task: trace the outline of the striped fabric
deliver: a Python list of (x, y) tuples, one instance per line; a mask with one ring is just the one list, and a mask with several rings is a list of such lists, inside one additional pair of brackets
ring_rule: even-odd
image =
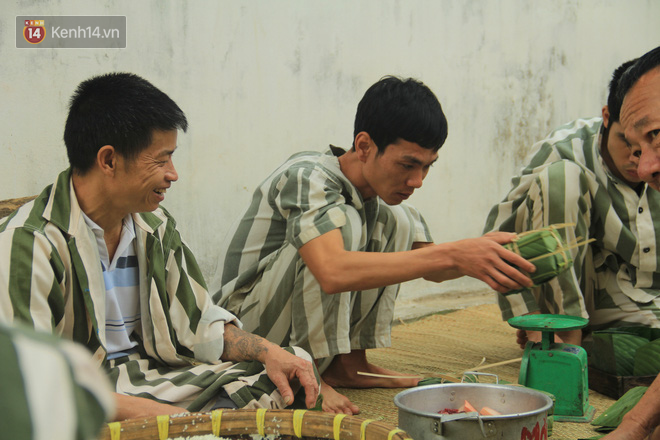
[(130, 215), (123, 220), (120, 239), (112, 261), (110, 261), (104, 237), (104, 231), (83, 212), (83, 218), (94, 234), (100, 255), (106, 294), (106, 346), (108, 359), (113, 359), (129, 353), (138, 343), (132, 336), (133, 332), (140, 324), (139, 297), (139, 272), (136, 248), (134, 223)]
[(115, 382), (118, 392), (150, 398), (186, 407), (191, 410), (208, 409), (215, 400), (218, 386), (223, 386), (238, 403), (248, 407), (282, 407), (284, 402), (259, 363), (230, 364), (219, 361), (224, 347), (224, 322), (241, 325), (232, 314), (213, 304), (194, 256), (182, 240), (173, 218), (162, 207), (151, 213), (134, 214), (140, 284), (139, 288), (141, 325), (135, 332), (141, 343), (141, 350), (137, 353), (107, 362), (105, 287), (95, 236), (85, 222), (71, 183), (71, 170), (60, 173), (54, 185), (46, 188), (40, 196), (14, 213), (0, 228), (0, 322), (22, 321), (37, 329), (51, 332), (84, 345), (92, 352), (97, 365), (104, 365)]
[(513, 187), (505, 199), (491, 210), (484, 231), (498, 230), (521, 232), (559, 223), (575, 223), (576, 227), (564, 229), (564, 238), (569, 243), (577, 240), (596, 239), (590, 246), (583, 246), (573, 251), (574, 264), (572, 269), (539, 287), (498, 296), (504, 319), (534, 311), (581, 316), (590, 319), (589, 329), (594, 330), (613, 326), (638, 325), (660, 327), (660, 256), (658, 244), (660, 227), (660, 194), (644, 185), (639, 194), (609, 171), (600, 153), (602, 118), (576, 120), (555, 130), (548, 138), (535, 144), (530, 153), (528, 165), (512, 181)]
[(84, 348), (46, 333), (38, 333), (26, 327), (9, 327), (0, 324), (0, 424), (1, 430), (0, 437), (8, 439), (37, 440), (95, 439), (104, 422), (111, 417), (114, 410), (114, 398), (107, 378), (103, 376)]
[(325, 294), (299, 255), (298, 249), (311, 240), (334, 229), (340, 228), (346, 249), (357, 251), (382, 252), (409, 250), (414, 242), (432, 242), (428, 228), (420, 214), (413, 208), (405, 204), (389, 207), (377, 198), (364, 201), (355, 186), (342, 174), (337, 156), (344, 151), (334, 147), (325, 154), (317, 152), (304, 152), (293, 155), (258, 187), (246, 212), (236, 227), (224, 263), (221, 289), (213, 297), (220, 305), (237, 314), (247, 330), (260, 335), (280, 345), (297, 345), (310, 352), (315, 359), (326, 358), (355, 349), (390, 346), (390, 329), (395, 298), (399, 285), (361, 292), (348, 292), (332, 295)]

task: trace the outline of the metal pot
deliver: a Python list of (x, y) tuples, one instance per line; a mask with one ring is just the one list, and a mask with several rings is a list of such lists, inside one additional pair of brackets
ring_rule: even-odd
[[(413, 388), (395, 395), (394, 402), (398, 409), (399, 428), (404, 429), (414, 440), (436, 440), (445, 439), (476, 440), (491, 439), (514, 440), (548, 440), (548, 411), (553, 407), (552, 399), (545, 394), (531, 389), (508, 385), (468, 383), (431, 385)], [(495, 416), (481, 416), (476, 412), (453, 414), (438, 414), (443, 408), (459, 409), (467, 399), (477, 410), (487, 406), (503, 414)]]

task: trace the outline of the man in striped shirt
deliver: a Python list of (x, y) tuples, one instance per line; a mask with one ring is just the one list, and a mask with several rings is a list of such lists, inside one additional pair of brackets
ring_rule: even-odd
[(224, 264), (221, 289), (213, 297), (224, 307), (237, 314), (247, 329), (281, 345), (295, 344), (304, 348), (312, 354), (322, 375), (323, 409), (332, 412), (354, 414), (360, 409), (332, 387), (404, 387), (417, 385), (418, 379), (375, 377), (399, 374), (367, 362), (366, 349), (389, 346), (394, 303), (401, 282), (423, 277), (437, 282), (465, 275), (473, 276), (502, 291), (531, 285), (531, 280), (512, 266), (507, 261), (529, 271), (534, 269), (532, 264), (500, 246), (512, 238), (514, 234), (502, 233), (457, 242), (433, 245), (427, 226), (417, 210), (403, 202), (421, 185), (447, 136), (447, 123), (439, 101), (427, 86), (415, 80), (386, 77), (369, 88), (358, 106), (355, 122), (353, 148), (348, 152), (332, 146), (326, 153), (306, 152), (296, 154), (275, 170), (256, 190), (251, 203), (233, 235)]
[[(533, 313), (563, 314), (588, 318), (590, 323), (585, 329), (558, 333), (558, 338), (564, 342), (580, 345), (589, 332), (609, 327), (634, 325), (660, 327), (660, 255), (658, 244), (660, 237), (660, 194), (650, 189), (638, 176), (639, 150), (630, 147), (619, 120), (621, 101), (617, 94), (618, 79), (633, 62), (628, 62), (616, 69), (611, 80), (607, 106), (602, 108), (602, 118), (576, 120), (557, 129), (546, 139), (535, 144), (531, 151), (529, 163), (513, 181), (513, 187), (505, 199), (491, 210), (484, 229), (522, 232), (560, 223), (575, 224), (560, 231), (567, 243), (593, 239), (592, 243), (572, 250), (573, 266), (546, 284), (517, 292), (499, 295), (503, 318)], [(522, 348), (528, 340), (540, 341), (540, 333), (518, 331), (518, 342)]]
[(3, 439), (50, 440), (91, 439), (97, 437), (102, 426), (114, 414), (114, 401), (108, 379), (93, 361), (89, 352), (82, 346), (46, 333), (35, 331), (23, 325), (8, 327), (0, 323), (0, 422)]
[(96, 364), (105, 368), (116, 390), (118, 419), (194, 411), (208, 410), (217, 407), (285, 407), (293, 402), (294, 393), (288, 381), (294, 381), (305, 390), (305, 405), (314, 407), (318, 393), (318, 381), (310, 356), (298, 347), (284, 349), (260, 337), (243, 331), (234, 315), (213, 304), (194, 256), (182, 239), (170, 214), (160, 206), (166, 191), (178, 177), (172, 161), (179, 129), (186, 131), (187, 119), (175, 102), (144, 79), (124, 72), (97, 76), (81, 83), (71, 100), (64, 137), (71, 168), (62, 172), (37, 198), (17, 211), (0, 226), (0, 321), (21, 321), (41, 331), (51, 332), (85, 345), (93, 354)]
[[(618, 92), (619, 98), (622, 102), (621, 121), (626, 140), (634, 151), (639, 152), (638, 174), (653, 190), (660, 191), (660, 46), (644, 54), (636, 64), (623, 75)], [(618, 428), (603, 439), (609, 440), (640, 440), (648, 438), (652, 440), (660, 440), (660, 375), (654, 381), (637, 405), (624, 416)]]

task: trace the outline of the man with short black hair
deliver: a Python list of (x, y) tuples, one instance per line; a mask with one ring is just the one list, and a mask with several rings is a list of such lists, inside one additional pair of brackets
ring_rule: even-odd
[(319, 387), (309, 355), (295, 346), (288, 351), (258, 336), (244, 332), (234, 315), (213, 304), (194, 256), (181, 237), (172, 216), (160, 204), (178, 176), (172, 160), (177, 141), (177, 131), (188, 129), (184, 113), (167, 95), (142, 78), (125, 72), (96, 76), (80, 84), (72, 98), (64, 136), (71, 167), (65, 171), (33, 201), (17, 210), (0, 227), (0, 317), (5, 322), (20, 321), (42, 331), (50, 332), (86, 345), (98, 365), (106, 369), (115, 387), (119, 419), (153, 415), (208, 410), (215, 407), (285, 407), (293, 402), (294, 395), (289, 380), (305, 388), (307, 406), (314, 406)]
[[(627, 70), (621, 79), (618, 95), (622, 102), (621, 119), (626, 141), (630, 143), (632, 149), (640, 155), (638, 171), (639, 176), (655, 190), (660, 192), (660, 46), (641, 56), (634, 66)], [(640, 440), (648, 438), (652, 440), (660, 440), (660, 375), (654, 381), (638, 404), (624, 416), (618, 428), (602, 440)], [(658, 246), (653, 246), (652, 252), (659, 256)]]
[[(623, 64), (614, 71), (610, 85), (607, 105), (602, 108), (602, 118), (580, 119), (564, 125), (533, 146), (526, 166), (512, 180), (513, 187), (505, 199), (492, 209), (484, 231), (502, 230), (520, 233), (557, 224), (567, 224), (560, 232), (568, 244), (593, 239), (592, 243), (576, 247), (571, 252), (574, 265), (546, 284), (498, 296), (504, 319), (530, 313), (546, 313), (578, 316), (590, 319), (586, 329), (558, 332), (557, 336), (564, 342), (581, 345), (584, 337), (592, 331), (614, 327), (631, 326), (660, 327), (660, 260), (654, 250), (660, 237), (660, 194), (649, 189), (642, 180), (639, 170), (639, 151), (632, 147), (624, 135), (622, 104), (618, 91), (624, 74), (635, 60)], [(523, 348), (528, 340), (540, 341), (540, 332), (518, 330), (518, 342)]]
[(332, 387), (405, 387), (417, 385), (418, 378), (384, 377), (378, 375), (400, 376), (396, 372), (368, 363), (366, 349), (389, 346), (394, 303), (401, 282), (421, 278), (438, 282), (466, 275), (482, 280), (500, 292), (531, 285), (531, 280), (512, 265), (533, 272), (533, 265), (500, 245), (513, 239), (514, 234), (498, 233), (457, 242), (433, 245), (428, 227), (418, 211), (404, 202), (420, 187), (447, 136), (447, 122), (439, 102), (428, 87), (416, 80), (385, 77), (370, 87), (358, 105), (351, 151), (333, 147), (326, 152), (303, 152), (294, 155), (272, 173), (257, 189), (231, 240), (224, 264), (221, 290), (213, 297), (224, 307), (237, 314), (247, 329), (278, 344), (294, 344), (304, 348), (312, 354), (322, 375), (323, 409), (332, 412), (354, 414), (360, 409)]

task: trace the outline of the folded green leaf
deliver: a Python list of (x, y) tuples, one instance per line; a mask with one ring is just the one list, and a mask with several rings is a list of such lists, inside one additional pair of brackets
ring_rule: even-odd
[(616, 374), (622, 376), (630, 376), (634, 374), (635, 356), (636, 353), (639, 348), (650, 343), (647, 339), (640, 336), (622, 333), (620, 334), (613, 334), (613, 340), (616, 363)]
[(600, 370), (607, 373), (616, 375), (617, 365), (614, 348), (613, 337), (614, 332), (608, 331), (596, 331), (592, 333), (593, 341), (593, 348), (591, 353), (590, 364), (595, 365)]
[(636, 387), (629, 390), (602, 414), (591, 422), (592, 425), (610, 428), (615, 428), (620, 424), (623, 417), (627, 412), (637, 404), (648, 388), (649, 387)]
[(660, 339), (655, 340), (650, 342), (637, 349), (634, 359), (634, 369), (633, 374), (637, 376), (656, 375), (660, 372)]
[(537, 230), (519, 235), (513, 242), (504, 245), (504, 247), (520, 255), (527, 260), (533, 260), (533, 263), (536, 267), (536, 271), (529, 275), (536, 286), (548, 281), (567, 269), (572, 265), (572, 259), (571, 254), (559, 235), (554, 228), (550, 228)]

